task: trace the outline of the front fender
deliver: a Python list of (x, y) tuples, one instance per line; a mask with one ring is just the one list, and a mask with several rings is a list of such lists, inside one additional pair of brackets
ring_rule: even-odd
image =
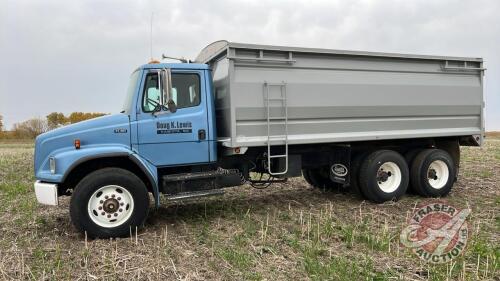
[[(127, 156), (133, 152), (125, 145), (100, 145), (98, 146), (87, 146), (81, 149), (69, 148), (65, 148), (53, 151), (42, 163), (37, 171), (35, 171), (35, 175), (36, 179), (46, 182), (58, 183), (62, 183), (71, 170), (81, 163), (92, 159), (116, 156)], [(49, 165), (49, 158), (55, 158), (55, 173), (51, 173)]]
[[(36, 179), (44, 182), (57, 183), (63, 183), (72, 170), (84, 162), (95, 159), (114, 157), (127, 157), (137, 165), (147, 176), (153, 188), (153, 192), (155, 199), (155, 205), (159, 206), (159, 189), (157, 171), (156, 167), (135, 153), (128, 147), (124, 145), (98, 145), (94, 146), (86, 146), (79, 149), (63, 149), (54, 151), (42, 164), (39, 169), (35, 173)], [(49, 158), (55, 158), (55, 174), (51, 173), (49, 165)]]
[(159, 188), (158, 177), (156, 166), (155, 166), (151, 163), (139, 155), (135, 153), (131, 153), (133, 154), (129, 154), (129, 158), (139, 166), (148, 177), (153, 187), (153, 192), (155, 200), (155, 205), (157, 208), (160, 204)]

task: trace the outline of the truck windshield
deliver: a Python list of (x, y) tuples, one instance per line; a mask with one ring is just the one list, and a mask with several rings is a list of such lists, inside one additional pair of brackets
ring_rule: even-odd
[(133, 99), (137, 85), (139, 78), (140, 71), (136, 69), (136, 71), (132, 73), (130, 79), (126, 95), (126, 97), (121, 113), (125, 113), (129, 112), (133, 103)]

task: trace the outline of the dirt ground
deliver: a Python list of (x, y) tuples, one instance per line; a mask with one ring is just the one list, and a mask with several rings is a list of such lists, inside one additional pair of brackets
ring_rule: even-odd
[(500, 280), (500, 139), (492, 136), (482, 148), (463, 147), (459, 179), (450, 195), (440, 200), (460, 208), (469, 208), (473, 211), (468, 218), (469, 236), (465, 254), (450, 263), (439, 265), (426, 263), (400, 244), (399, 235), (416, 206), (437, 200), (409, 194), (401, 200), (377, 205), (366, 201), (356, 195), (337, 191), (323, 192), (310, 187), (303, 179), (299, 178), (258, 191), (247, 185), (229, 190), (224, 196), (180, 202), (166, 202), (157, 210), (152, 209), (144, 228), (132, 232), (129, 238), (104, 240), (89, 240), (73, 228), (69, 218), (69, 197), (63, 197), (59, 208), (37, 205), (32, 186), (34, 180), (32, 164), (33, 143), (0, 143), (0, 280), (295, 280)]

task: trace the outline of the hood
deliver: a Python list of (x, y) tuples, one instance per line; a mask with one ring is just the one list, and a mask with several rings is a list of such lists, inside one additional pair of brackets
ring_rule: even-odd
[(130, 147), (130, 120), (127, 114), (120, 113), (118, 114), (108, 115), (80, 122), (53, 130), (40, 135), (36, 138), (35, 145), (35, 154), (34, 158), (35, 169), (35, 173), (50, 156), (63, 151), (74, 149), (74, 140), (79, 138), (81, 145), (81, 149), (94, 145), (99, 145), (116, 144)]

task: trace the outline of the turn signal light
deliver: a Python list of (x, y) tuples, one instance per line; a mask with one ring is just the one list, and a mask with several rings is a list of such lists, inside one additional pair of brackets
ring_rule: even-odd
[(81, 143), (79, 139), (75, 139), (74, 142), (75, 149), (80, 149)]

